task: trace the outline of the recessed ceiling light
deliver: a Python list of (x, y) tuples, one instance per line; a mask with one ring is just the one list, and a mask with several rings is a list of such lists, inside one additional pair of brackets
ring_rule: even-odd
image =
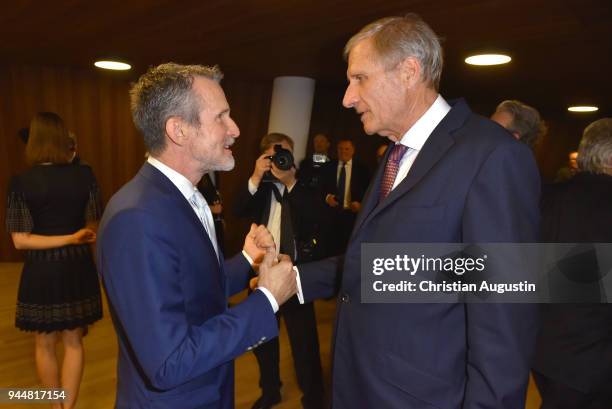
[(596, 106), (571, 106), (566, 109), (571, 112), (578, 112), (582, 113), (587, 112), (593, 112), (598, 111), (599, 108)]
[(131, 65), (122, 62), (106, 60), (100, 60), (102, 61), (97, 61), (93, 64), (99, 68), (113, 70), (127, 70), (131, 69)]
[(466, 63), (472, 65), (485, 66), (505, 64), (511, 62), (511, 57), (507, 55), (501, 54), (482, 54), (478, 55), (468, 56), (465, 60)]

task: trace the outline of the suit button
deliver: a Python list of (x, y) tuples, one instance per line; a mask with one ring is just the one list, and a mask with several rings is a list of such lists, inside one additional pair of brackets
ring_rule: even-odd
[(345, 303), (349, 303), (350, 302), (350, 298), (348, 294), (345, 293), (341, 295), (341, 302)]

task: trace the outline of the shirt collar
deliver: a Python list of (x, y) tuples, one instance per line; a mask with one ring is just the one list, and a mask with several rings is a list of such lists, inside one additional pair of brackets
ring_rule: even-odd
[(157, 159), (149, 155), (147, 159), (148, 163), (156, 168), (166, 176), (179, 190), (184, 197), (189, 201), (194, 194), (194, 193), (198, 191), (196, 186), (193, 185), (186, 177), (163, 163)]
[[(352, 157), (350, 160), (346, 162), (347, 167), (348, 166), (351, 166), (352, 164)], [(338, 161), (338, 166), (340, 167), (343, 162), (339, 160)]]
[(442, 96), (440, 94), (428, 109), (415, 123), (402, 137), (399, 143), (403, 144), (409, 148), (420, 151), (430, 135), (437, 126), (451, 109), (450, 105), (446, 102)]

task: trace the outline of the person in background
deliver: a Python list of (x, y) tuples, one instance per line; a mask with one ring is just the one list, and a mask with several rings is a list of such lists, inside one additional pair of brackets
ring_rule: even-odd
[[(32, 119), (26, 149), (26, 159), (33, 166), (24, 173), (12, 178), (8, 194), (6, 224), (16, 248), (25, 252), (25, 260), (18, 292), (15, 325), (21, 330), (34, 332), (36, 368), (42, 385), (47, 388), (64, 388), (67, 395), (63, 404), (54, 403), (54, 408), (70, 409), (75, 407), (83, 371), (84, 357), (82, 338), (87, 331), (87, 327), (102, 318), (102, 309), (99, 282), (90, 246), (96, 239), (96, 226), (101, 214), (101, 204), (98, 186), (91, 167), (82, 165), (70, 165), (74, 155), (70, 148), (70, 139), (63, 121), (56, 113), (41, 112)], [(60, 367), (56, 354), (56, 345), (59, 340), (64, 344), (64, 358)]]
[(563, 182), (569, 180), (573, 177), (579, 172), (578, 163), (578, 151), (573, 151), (568, 154), (568, 160), (567, 165), (563, 167), (558, 170), (555, 178), (554, 183)]
[(316, 189), (321, 189), (321, 181), (320, 179), (322, 170), (330, 161), (329, 154), (330, 142), (328, 136), (322, 133), (317, 133), (313, 139), (313, 155), (302, 160), (299, 166), (296, 177), (304, 184)]
[[(237, 216), (248, 218), (251, 222), (266, 225), (279, 245), (279, 251), (284, 254), (289, 254), (294, 262), (303, 262), (316, 260), (322, 258), (322, 221), (319, 217), (323, 205), (319, 193), (301, 181), (297, 180), (295, 166), (288, 169), (279, 169), (271, 158), (275, 153), (275, 146), (279, 146), (292, 153), (294, 142), (287, 134), (272, 133), (263, 137), (260, 144), (261, 154), (257, 160), (252, 175), (239, 191), (236, 201), (235, 212)], [(284, 318), (291, 347), (295, 370), (300, 388), (303, 394), (301, 401), (304, 409), (320, 409), (324, 408), (323, 397), (323, 382), (314, 304), (310, 303), (300, 304), (295, 296), (280, 308), (278, 315)], [(260, 385), (263, 395), (253, 404), (252, 409), (267, 409), (281, 401), (280, 354), (278, 338), (254, 349), (260, 372)]]
[[(582, 303), (578, 304), (542, 304), (542, 327), (539, 334), (533, 370), (534, 378), (542, 399), (541, 409), (612, 409), (612, 308), (609, 303), (597, 304)], [(574, 243), (612, 243), (612, 118), (604, 118), (594, 122), (585, 129), (578, 150), (578, 161), (581, 171), (568, 181), (549, 186), (542, 199), (542, 238), (543, 242)], [(583, 271), (584, 279), (589, 271)]]
[(199, 191), (202, 193), (210, 208), (213, 217), (217, 242), (222, 252), (225, 252), (225, 221), (223, 215), (223, 204), (220, 192), (217, 188), (218, 181), (216, 172), (211, 171), (204, 174), (197, 186)]
[(533, 151), (537, 147), (542, 137), (547, 133), (547, 128), (538, 111), (534, 108), (520, 101), (514, 100), (507, 100), (500, 103), (491, 117), (492, 120), (498, 123), (509, 131), (516, 139), (530, 147)]
[(376, 160), (377, 164), (381, 162), (384, 158), (386, 152), (388, 148), (388, 144), (383, 144), (379, 146), (376, 151)]
[(370, 177), (367, 167), (355, 159), (355, 147), (352, 140), (345, 138), (338, 140), (337, 149), (338, 160), (332, 161), (324, 170), (323, 179), (323, 190), (324, 198), (328, 210), (329, 228), (331, 236), (328, 242), (328, 255), (336, 255), (344, 252), (357, 215), (361, 208), (361, 203), (369, 183)]

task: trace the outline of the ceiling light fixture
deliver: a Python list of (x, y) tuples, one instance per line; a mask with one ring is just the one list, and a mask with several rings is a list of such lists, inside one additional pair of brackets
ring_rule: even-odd
[(506, 64), (511, 61), (511, 57), (507, 55), (503, 54), (481, 54), (477, 55), (473, 55), (466, 58), (465, 61), (466, 63), (471, 65), (486, 66)]
[(131, 69), (131, 65), (122, 62), (106, 60), (100, 60), (102, 61), (97, 61), (93, 64), (99, 68), (111, 70), (127, 70)]
[(596, 106), (571, 106), (566, 109), (571, 112), (576, 112), (580, 113), (593, 112), (598, 111), (599, 108)]

